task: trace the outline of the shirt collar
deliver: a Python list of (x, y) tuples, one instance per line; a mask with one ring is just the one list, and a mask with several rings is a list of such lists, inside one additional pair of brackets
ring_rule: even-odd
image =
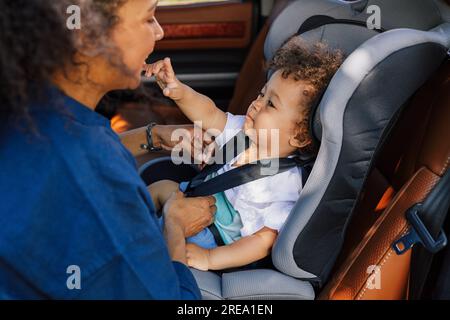
[(51, 101), (51, 105), (56, 107), (63, 115), (75, 120), (81, 123), (88, 125), (99, 125), (107, 127), (110, 127), (110, 122), (107, 118), (103, 116), (86, 106), (69, 96), (64, 93), (57, 88), (54, 87), (50, 89), (49, 100)]

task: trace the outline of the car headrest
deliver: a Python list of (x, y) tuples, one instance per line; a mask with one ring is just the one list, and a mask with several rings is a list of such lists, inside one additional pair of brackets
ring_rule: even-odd
[[(332, 47), (341, 49), (345, 54), (349, 54), (365, 41), (378, 34), (387, 30), (397, 28), (411, 28), (420, 30), (439, 29), (446, 25), (443, 21), (450, 21), (450, 7), (441, 0), (360, 0), (349, 2), (337, 0), (300, 0), (292, 3), (279, 15), (272, 25), (265, 42), (265, 56), (267, 60), (271, 59), (283, 42), (291, 36), (297, 34), (307, 41), (314, 42), (321, 41), (325, 42)], [(317, 99), (313, 107), (313, 111), (310, 118), (310, 132), (316, 145), (320, 145), (321, 131), (320, 113), (316, 111), (321, 99)], [(378, 30), (371, 30), (367, 28), (366, 21), (369, 15), (364, 11), (371, 5), (379, 5), (382, 16), (382, 27)], [(267, 77), (271, 76), (270, 70)]]
[[(387, 30), (398, 28), (408, 28), (427, 31), (445, 22), (450, 22), (450, 15), (447, 11), (447, 5), (441, 0), (362, 0), (352, 1), (330, 0), (298, 0), (287, 6), (274, 21), (269, 31), (265, 42), (264, 49), (266, 60), (270, 60), (281, 45), (291, 36), (295, 34), (317, 16), (325, 16), (339, 20), (340, 22), (331, 24), (325, 23), (303, 33), (303, 37), (312, 41), (323, 41), (334, 47), (341, 49), (344, 53), (349, 54), (366, 40), (378, 33), (364, 26), (371, 15), (366, 9), (375, 4), (380, 8), (380, 20), (382, 29)], [(362, 25), (356, 25), (350, 22), (358, 22)]]
[[(318, 96), (318, 98), (314, 102), (310, 118), (310, 131), (314, 142), (318, 147), (320, 144), (322, 133), (322, 127), (320, 119), (320, 112), (318, 112), (318, 108), (321, 100), (326, 90)], [(432, 32), (438, 33), (443, 37), (444, 41), (447, 41), (447, 47), (450, 47), (450, 22), (448, 23), (444, 23), (430, 30)]]
[(307, 279), (320, 285), (326, 281), (342, 246), (346, 228), (371, 166), (384, 139), (395, 124), (396, 117), (412, 96), (439, 67), (446, 58), (450, 40), (450, 24), (443, 24), (432, 31), (421, 31), (409, 29), (395, 29), (374, 36), (349, 55), (332, 79), (316, 111), (315, 121), (321, 122), (321, 134), (319, 125), (314, 129), (321, 138), (321, 145), (313, 168), (296, 204), (279, 234), (272, 252), (273, 263), (277, 269), (296, 278)]

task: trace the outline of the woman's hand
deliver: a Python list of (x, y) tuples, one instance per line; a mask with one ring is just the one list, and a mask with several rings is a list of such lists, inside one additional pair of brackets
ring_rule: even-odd
[(211, 224), (214, 220), (215, 213), (216, 211), (215, 200), (214, 196), (189, 198), (185, 197), (183, 193), (177, 190), (164, 205), (163, 210), (165, 224), (175, 225), (180, 227), (185, 237), (189, 237), (196, 234)]
[[(201, 164), (201, 169), (212, 156), (214, 152), (216, 144), (214, 142), (208, 135), (204, 133), (202, 129), (194, 126), (195, 125), (157, 125), (153, 127), (152, 134), (155, 146), (160, 146), (165, 150), (171, 151), (175, 147), (189, 151), (191, 156), (196, 162)], [(176, 137), (176, 139), (172, 139), (172, 137)], [(173, 136), (176, 129), (177, 131)]]
[(164, 95), (175, 101), (183, 99), (186, 91), (186, 87), (176, 78), (175, 73), (171, 64), (170, 58), (166, 58), (149, 65), (144, 65), (145, 75), (146, 77), (150, 77), (154, 75), (157, 83), (163, 91)]
[(214, 197), (185, 198), (182, 192), (178, 191), (173, 193), (169, 199), (165, 204), (163, 208), (164, 222), (164, 236), (166, 240), (170, 256), (173, 260), (186, 264), (186, 245), (185, 238), (193, 235), (199, 232), (213, 222), (216, 209)]
[(198, 270), (207, 271), (209, 270), (209, 252), (211, 252), (207, 249), (202, 248), (194, 244), (190, 243), (186, 244), (186, 258), (188, 266), (198, 269)]

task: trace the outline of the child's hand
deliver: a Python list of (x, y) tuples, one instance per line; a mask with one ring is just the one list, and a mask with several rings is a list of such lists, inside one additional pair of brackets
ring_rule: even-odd
[(186, 257), (188, 265), (199, 270), (206, 271), (209, 269), (209, 250), (200, 247), (196, 245), (191, 243), (187, 243), (186, 246)]
[(182, 84), (176, 77), (169, 58), (165, 58), (152, 64), (146, 65), (144, 67), (146, 77), (150, 77), (154, 75), (157, 83), (163, 91), (163, 94), (168, 97), (175, 101), (183, 98), (184, 92)]

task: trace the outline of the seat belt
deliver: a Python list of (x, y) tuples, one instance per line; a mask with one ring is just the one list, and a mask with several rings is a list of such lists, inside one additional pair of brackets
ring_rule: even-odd
[[(209, 196), (250, 182), (287, 171), (293, 168), (308, 164), (311, 162), (303, 162), (297, 158), (283, 158), (279, 159), (268, 159), (267, 162), (258, 161), (244, 165), (228, 171), (206, 181), (204, 181), (204, 176), (202, 172), (191, 180), (181, 191), (183, 191), (187, 197)], [(279, 170), (270, 170), (267, 175), (261, 172), (266, 168), (271, 168), (271, 164), (278, 162), (277, 166)]]
[(410, 272), (409, 298), (413, 300), (420, 299), (424, 288), (434, 255), (445, 247), (447, 243), (447, 239), (445, 234), (442, 229), (448, 213), (450, 205), (450, 198), (449, 194), (450, 186), (450, 170), (447, 170), (445, 174), (439, 181), (423, 202), (413, 205), (406, 213), (406, 218), (412, 227), (409, 232), (398, 240), (394, 242), (393, 247), (397, 254), (402, 254), (409, 250), (414, 244), (419, 243), (423, 246), (415, 246), (412, 252)]
[[(295, 167), (299, 167), (302, 172), (302, 183), (304, 184), (308, 175), (310, 170), (305, 168), (313, 165), (314, 159), (313, 157), (303, 160), (296, 156), (291, 158), (276, 158), (261, 160), (238, 167), (205, 181), (206, 177), (210, 174), (219, 170), (226, 164), (226, 160), (221, 164), (215, 164), (204, 168), (201, 172), (188, 182), (184, 182), (180, 183), (180, 190), (188, 197), (196, 197), (213, 195), (220, 192), (257, 180), (270, 176), (285, 172)], [(226, 144), (221, 150), (225, 156), (230, 145), (236, 146), (236, 141), (242, 138), (243, 133), (242, 131)], [(244, 150), (238, 150), (234, 147), (234, 158), (248, 147), (250, 143), (246, 143)], [(268, 168), (277, 168), (277, 170), (271, 170)]]

